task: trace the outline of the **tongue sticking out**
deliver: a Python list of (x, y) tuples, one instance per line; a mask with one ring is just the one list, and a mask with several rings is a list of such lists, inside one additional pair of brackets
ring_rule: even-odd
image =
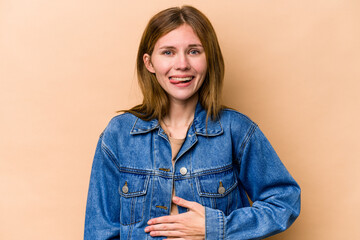
[(194, 77), (182, 77), (184, 78), (176, 77), (170, 77), (169, 79), (171, 83), (176, 84), (182, 83), (186, 83), (190, 82), (193, 78)]

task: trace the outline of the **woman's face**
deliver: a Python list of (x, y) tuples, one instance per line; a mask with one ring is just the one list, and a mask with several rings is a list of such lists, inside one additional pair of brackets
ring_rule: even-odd
[(145, 65), (150, 72), (155, 74), (158, 81), (161, 86), (168, 94), (170, 101), (186, 102), (198, 97), (197, 92), (203, 83), (207, 70), (206, 56), (202, 44), (198, 37), (190, 26), (185, 24), (162, 36), (156, 43), (152, 55), (144, 54), (143, 58)]

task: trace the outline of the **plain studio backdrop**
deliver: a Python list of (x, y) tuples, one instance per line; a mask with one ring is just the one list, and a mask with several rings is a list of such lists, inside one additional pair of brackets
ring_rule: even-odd
[(142, 101), (135, 74), (135, 57), (142, 32), (150, 17), (159, 11), (168, 7), (190, 4), (204, 12), (212, 22), (218, 35), (226, 64), (226, 71), (223, 100), (225, 104), (234, 107), (257, 122), (276, 150), (283, 162), (302, 188), (302, 211), (299, 218), (289, 230), (270, 239), (314, 240), (360, 239), (360, 187), (359, 118), (360, 42), (360, 2), (356, 0), (271, 0), (267, 1), (251, 0), (214, 1), (204, 0), (189, 1), (147, 0), (130, 1), (118, 0), (99, 1), (72, 0), (52, 1), (0, 0), (0, 220), (0, 239), (50, 239), (57, 240), (82, 238), (88, 185), (93, 156), (98, 137), (117, 110), (126, 109)]

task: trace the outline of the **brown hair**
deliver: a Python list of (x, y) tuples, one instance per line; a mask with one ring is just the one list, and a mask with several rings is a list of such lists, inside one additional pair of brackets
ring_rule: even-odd
[(168, 114), (169, 102), (167, 94), (162, 88), (158, 82), (155, 75), (147, 70), (143, 60), (144, 54), (152, 54), (155, 45), (159, 38), (182, 25), (187, 24), (192, 27), (202, 43), (206, 55), (207, 67), (207, 72), (203, 83), (198, 92), (199, 96), (199, 102), (207, 112), (207, 119), (209, 116), (213, 119), (217, 118), (222, 108), (220, 101), (225, 68), (223, 58), (217, 38), (216, 34), (210, 22), (206, 16), (194, 7), (187, 6), (180, 7), (175, 7), (166, 9), (158, 13), (151, 18), (142, 36), (138, 51), (136, 64), (138, 81), (143, 95), (143, 103), (134, 107), (129, 110), (125, 110), (144, 120), (150, 120), (156, 118), (160, 120)]

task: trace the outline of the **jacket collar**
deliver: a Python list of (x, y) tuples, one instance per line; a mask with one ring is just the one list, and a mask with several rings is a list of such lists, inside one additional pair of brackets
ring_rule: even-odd
[[(203, 108), (199, 102), (198, 102), (195, 110), (195, 114), (192, 126), (195, 130), (195, 134), (205, 136), (215, 136), (219, 135), (223, 133), (223, 129), (221, 123), (219, 119), (213, 121), (209, 118), (206, 126), (206, 112)], [(149, 121), (145, 121), (137, 117), (130, 133), (132, 135), (139, 134), (143, 134), (159, 128), (160, 125), (157, 119), (154, 119)]]

